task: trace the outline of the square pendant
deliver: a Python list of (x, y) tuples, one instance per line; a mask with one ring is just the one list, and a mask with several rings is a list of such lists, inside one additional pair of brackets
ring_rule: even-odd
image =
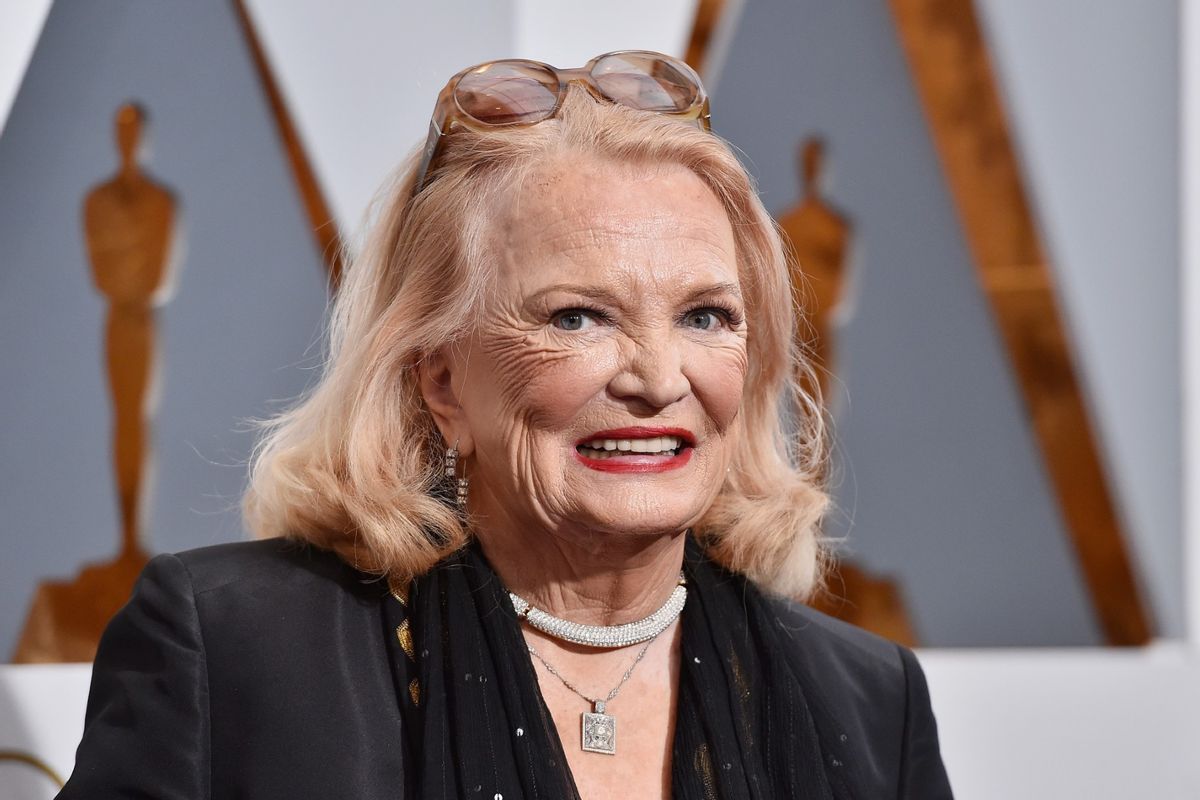
[(603, 713), (591, 712), (586, 712), (581, 715), (582, 719), (582, 749), (586, 751), (615, 755), (616, 737), (616, 721), (614, 717)]

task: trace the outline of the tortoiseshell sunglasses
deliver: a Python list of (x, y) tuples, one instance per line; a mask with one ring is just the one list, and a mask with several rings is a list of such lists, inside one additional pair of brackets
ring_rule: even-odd
[(464, 70), (453, 76), (439, 94), (420, 167), (412, 189), (415, 197), (427, 184), (430, 168), (442, 150), (444, 136), (459, 127), (481, 130), (498, 126), (528, 126), (556, 116), (571, 82), (580, 82), (594, 97), (636, 109), (655, 112), (694, 123), (706, 131), (710, 130), (709, 100), (697, 73), (680, 59), (652, 51), (628, 50), (602, 54), (578, 69), (561, 69), (533, 60), (509, 59), (486, 62)]

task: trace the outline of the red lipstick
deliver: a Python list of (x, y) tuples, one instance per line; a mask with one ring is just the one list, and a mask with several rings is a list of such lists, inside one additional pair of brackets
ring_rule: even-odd
[(645, 427), (635, 426), (599, 431), (577, 441), (576, 446), (599, 439), (640, 439), (653, 438), (661, 436), (675, 436), (684, 440), (686, 446), (694, 446), (695, 438), (691, 432), (685, 429), (672, 427)]
[(658, 454), (636, 453), (629, 451), (612, 451), (614, 455), (600, 459), (590, 457), (576, 449), (575, 456), (584, 466), (598, 471), (624, 473), (640, 473), (663, 472), (682, 467), (689, 462), (695, 445), (695, 437), (687, 429), (668, 427), (642, 427), (638, 426), (599, 431), (579, 440), (576, 447), (598, 439), (644, 439), (671, 436), (680, 438), (684, 443), (677, 453), (662, 455)]

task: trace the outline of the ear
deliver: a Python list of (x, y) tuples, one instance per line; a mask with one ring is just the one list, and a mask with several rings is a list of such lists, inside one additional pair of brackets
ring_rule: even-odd
[(457, 442), (460, 456), (465, 457), (473, 451), (473, 442), (465, 414), (454, 386), (454, 363), (443, 348), (427, 356), (417, 365), (419, 390), (449, 448)]

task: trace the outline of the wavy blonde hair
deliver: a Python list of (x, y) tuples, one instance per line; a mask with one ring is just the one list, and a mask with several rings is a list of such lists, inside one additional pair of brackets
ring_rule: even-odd
[(727, 480), (696, 531), (711, 558), (770, 591), (805, 598), (821, 586), (828, 553), (818, 525), (830, 501), (822, 486), (826, 440), (820, 400), (800, 390), (801, 382), (816, 387), (807, 353), (797, 346), (787, 256), (776, 225), (759, 200), (751, 179), (727, 144), (716, 136), (659, 115), (600, 102), (572, 86), (557, 117), (534, 126), (485, 132), (455, 131), (422, 193), (411, 197), (419, 150), (410, 155), (378, 192), (360, 230), (358, 247), (346, 247), (346, 269), (330, 315), (328, 353), (321, 380), (290, 409), (258, 424), (264, 431), (255, 449), (243, 509), (247, 527), (259, 537), (287, 536), (330, 549), (363, 570), (402, 578), (419, 575), (468, 542), (469, 528), (440, 490), (444, 444), (419, 390), (417, 367), (426, 355), (463, 337), (471, 328), (490, 278), (491, 264), (485, 250), (486, 222), (499, 193), (513, 191), (536, 166), (555, 156), (594, 157), (621, 162), (682, 165), (701, 178), (725, 207), (734, 232), (748, 323), (748, 366), (741, 410), (743, 431)]

